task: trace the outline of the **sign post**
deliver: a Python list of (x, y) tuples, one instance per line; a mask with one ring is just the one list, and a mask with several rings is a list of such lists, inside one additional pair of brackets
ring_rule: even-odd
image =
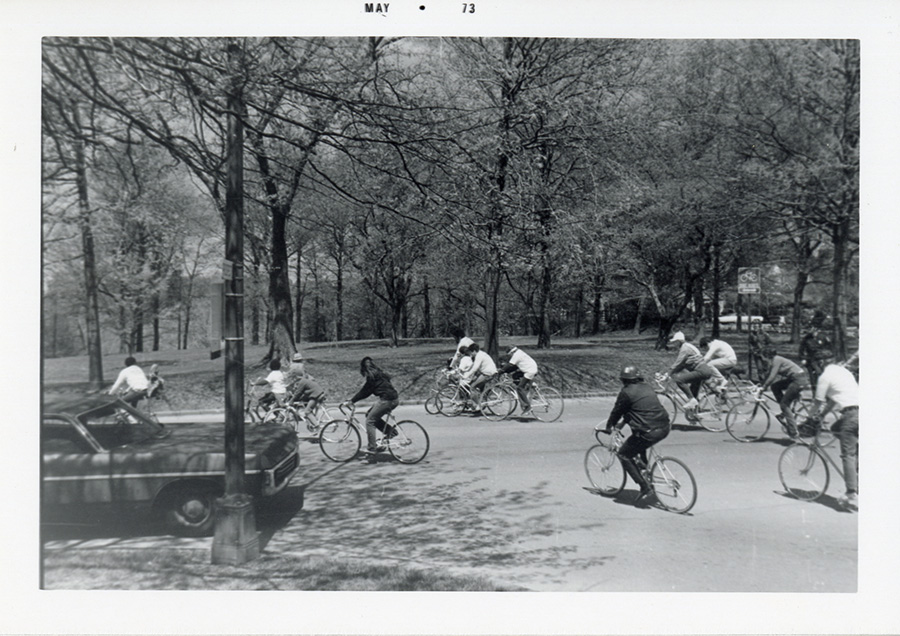
[[(743, 267), (738, 269), (738, 295), (746, 295), (759, 294), (761, 291), (761, 279), (760, 268), (756, 267)], [(748, 378), (753, 377), (754, 344), (753, 324), (752, 317), (753, 314), (748, 297), (746, 303), (737, 303), (741, 306), (746, 305), (746, 311), (748, 319)], [(741, 315), (741, 310), (739, 308), (737, 319), (737, 326), (740, 327)]]

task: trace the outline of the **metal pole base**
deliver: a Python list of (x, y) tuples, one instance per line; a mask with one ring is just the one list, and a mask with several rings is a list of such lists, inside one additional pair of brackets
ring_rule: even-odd
[(216, 524), (212, 547), (212, 564), (239, 565), (258, 558), (260, 554), (259, 534), (256, 530), (255, 515), (252, 497), (245, 494), (225, 496), (217, 501)]

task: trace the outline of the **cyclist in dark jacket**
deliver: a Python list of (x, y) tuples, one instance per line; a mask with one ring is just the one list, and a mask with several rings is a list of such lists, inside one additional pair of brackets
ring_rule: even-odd
[[(632, 434), (623, 444), (618, 453), (622, 459), (625, 470), (640, 487), (637, 503), (643, 505), (652, 493), (652, 489), (642, 474), (641, 469), (647, 465), (646, 450), (669, 435), (671, 428), (669, 417), (652, 387), (644, 382), (636, 367), (629, 365), (622, 369), (620, 376), (623, 385), (606, 425), (605, 432), (610, 433), (614, 427), (620, 429), (627, 423), (632, 430)], [(636, 462), (642, 462), (640, 468)]]
[(386, 431), (387, 426), (383, 418), (399, 405), (399, 395), (390, 382), (390, 376), (383, 371), (374, 363), (370, 357), (364, 357), (360, 364), (360, 373), (365, 379), (364, 385), (348, 402), (355, 403), (373, 394), (379, 399), (368, 411), (366, 417), (367, 445), (367, 452), (371, 455), (385, 449), (376, 447), (376, 429), (382, 431), (389, 437), (393, 437), (393, 431)]

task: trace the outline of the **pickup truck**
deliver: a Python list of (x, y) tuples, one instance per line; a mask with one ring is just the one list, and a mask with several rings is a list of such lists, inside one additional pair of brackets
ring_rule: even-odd
[[(170, 533), (184, 536), (209, 536), (214, 529), (216, 500), (224, 494), (225, 472), (224, 423), (188, 423), (160, 424), (152, 417), (117, 398), (97, 395), (74, 399), (45, 400), (41, 425), (41, 508), (42, 520), (97, 508), (112, 508), (116, 514), (143, 511), (161, 518)], [(298, 440), (292, 428), (272, 423), (252, 426), (245, 429), (245, 489), (253, 498), (270, 497), (286, 487), (299, 468)]]

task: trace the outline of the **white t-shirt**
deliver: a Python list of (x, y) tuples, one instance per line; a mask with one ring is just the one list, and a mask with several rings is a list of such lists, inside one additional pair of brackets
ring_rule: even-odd
[(114, 384), (110, 389), (109, 394), (115, 394), (123, 385), (128, 389), (134, 391), (146, 390), (149, 386), (149, 381), (140, 367), (136, 365), (131, 365), (121, 370)]
[(451, 367), (455, 367), (461, 364), (461, 360), (469, 356), (464, 356), (461, 352), (461, 350), (465, 349), (475, 343), (471, 338), (463, 336), (457, 345), (456, 351), (451, 361)]
[(285, 374), (280, 370), (272, 370), (265, 379), (270, 385), (272, 393), (281, 394), (286, 393)]
[(516, 349), (510, 357), (509, 362), (517, 367), (524, 375), (528, 379), (533, 379), (538, 371), (538, 366), (534, 359), (520, 349)]
[(704, 361), (708, 361), (719, 358), (724, 358), (733, 364), (737, 364), (737, 359), (735, 351), (730, 345), (723, 341), (715, 339), (708, 342), (708, 350), (703, 359)]
[(859, 387), (852, 373), (844, 367), (834, 364), (828, 364), (819, 377), (816, 388), (815, 397), (816, 401), (825, 402), (829, 400), (835, 403), (837, 409), (841, 409), (851, 406), (859, 406)]
[(492, 358), (484, 351), (478, 351), (475, 355), (471, 369), (465, 374), (464, 378), (468, 380), (474, 378), (477, 373), (490, 376), (497, 374), (497, 368)]

